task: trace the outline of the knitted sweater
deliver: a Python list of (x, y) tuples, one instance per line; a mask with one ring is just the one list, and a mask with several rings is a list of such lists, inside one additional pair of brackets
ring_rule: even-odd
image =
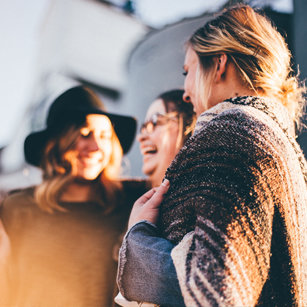
[(186, 306), (307, 306), (306, 285), (307, 270), (306, 247), (307, 200), (306, 179), (307, 168), (305, 159), (293, 136), (293, 127), (284, 107), (262, 98), (252, 97), (239, 97), (224, 101), (201, 115), (198, 120), (194, 134), (181, 150), (167, 171), (166, 176), (170, 181), (170, 188), (161, 207), (160, 226), (164, 237), (176, 244), (172, 252), (172, 256)]
[(33, 189), (26, 189), (11, 194), (4, 201), (0, 211), (0, 217), (10, 240), (11, 251), (8, 263), (0, 273), (0, 307), (110, 307), (114, 305), (114, 297), (117, 291), (116, 286), (117, 255), (120, 244), (120, 236), (125, 230), (131, 208), (135, 200), (146, 191), (145, 181), (123, 181), (123, 186), (116, 208), (110, 213), (106, 215), (102, 206), (95, 202), (61, 202), (60, 205), (68, 211), (66, 212), (55, 211), (52, 215), (43, 211), (35, 204), (33, 197)]

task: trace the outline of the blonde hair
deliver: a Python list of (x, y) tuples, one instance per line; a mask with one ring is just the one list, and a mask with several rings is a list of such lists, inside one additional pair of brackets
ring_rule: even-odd
[(264, 16), (256, 12), (250, 7), (246, 5), (238, 5), (224, 11), (218, 16), (197, 30), (188, 41), (187, 46), (192, 48), (197, 54), (199, 58), (199, 70), (197, 78), (200, 89), (205, 96), (203, 101), (204, 105), (209, 94), (210, 74), (208, 74), (216, 65), (213, 58), (223, 53), (227, 55), (229, 60), (233, 62), (242, 79), (243, 83), (258, 94), (272, 98), (283, 104), (287, 109), (292, 119), (298, 123), (303, 111), (305, 87), (299, 83), (297, 76), (294, 76), (290, 65), (291, 55), (284, 39), (272, 24), (270, 20)]
[[(34, 190), (34, 197), (38, 207), (47, 212), (52, 213), (54, 210), (67, 211), (59, 205), (60, 196), (67, 186), (72, 182), (74, 177), (71, 175), (72, 165), (64, 158), (64, 154), (74, 146), (75, 142), (80, 134), (80, 127), (73, 125), (63, 133), (51, 138), (45, 147), (41, 165), (43, 172), (43, 182)], [(112, 152), (110, 160), (108, 164), (98, 178), (93, 183), (93, 192), (95, 195), (98, 202), (105, 207), (105, 212), (108, 213), (112, 210), (116, 202), (115, 200), (117, 193), (121, 186), (120, 182), (118, 180), (120, 172), (123, 153), (122, 148), (113, 127), (111, 139), (112, 145)], [(107, 208), (105, 205), (107, 203)]]

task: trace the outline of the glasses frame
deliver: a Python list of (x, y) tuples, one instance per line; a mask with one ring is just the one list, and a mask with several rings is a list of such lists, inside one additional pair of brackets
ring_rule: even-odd
[(140, 128), (140, 132), (141, 134), (145, 134), (145, 133), (149, 134), (153, 133), (157, 126), (163, 126), (170, 122), (170, 121), (174, 121), (178, 120), (179, 116), (179, 113), (174, 111), (175, 112), (171, 112), (164, 114), (157, 113), (152, 115), (152, 117), (147, 121), (142, 124)]

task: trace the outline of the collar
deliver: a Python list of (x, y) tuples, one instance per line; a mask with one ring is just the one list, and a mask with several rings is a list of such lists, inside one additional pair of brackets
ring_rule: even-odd
[(197, 135), (205, 124), (210, 121), (215, 117), (225, 111), (233, 109), (238, 109), (238, 106), (247, 107), (251, 107), (263, 112), (278, 124), (282, 131), (284, 133), (291, 144), (296, 154), (300, 164), (306, 183), (307, 181), (307, 165), (306, 160), (302, 151), (299, 145), (296, 141), (295, 129), (294, 122), (290, 118), (287, 109), (281, 104), (271, 99), (262, 97), (252, 96), (240, 96), (227, 99), (206, 111), (201, 114), (197, 119), (193, 135)]
[(240, 106), (252, 107), (258, 110), (263, 112), (276, 122), (287, 136), (288, 137), (295, 137), (295, 130), (293, 121), (291, 120), (285, 107), (279, 103), (268, 98), (253, 96), (239, 96), (237, 97), (229, 98), (206, 111), (201, 114), (198, 118), (196, 123), (195, 130), (194, 134), (197, 134), (203, 125), (204, 123), (208, 122), (218, 115), (225, 111), (238, 108)]

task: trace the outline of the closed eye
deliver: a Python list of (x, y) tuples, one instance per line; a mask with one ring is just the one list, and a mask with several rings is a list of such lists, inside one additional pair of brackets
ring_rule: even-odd
[(104, 140), (105, 139), (110, 139), (112, 135), (110, 132), (106, 131), (107, 132), (102, 132), (100, 135), (100, 139)]
[(90, 130), (86, 128), (82, 128), (80, 131), (80, 133), (81, 137), (86, 138), (90, 136), (91, 132)]

